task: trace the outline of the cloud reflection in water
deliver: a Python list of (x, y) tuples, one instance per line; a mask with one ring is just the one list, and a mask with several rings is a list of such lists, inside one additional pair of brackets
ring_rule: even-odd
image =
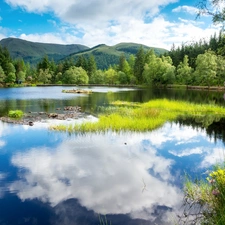
[(181, 202), (182, 194), (178, 187), (172, 184), (173, 178), (169, 171), (174, 161), (157, 155), (157, 151), (149, 145), (145, 144), (144, 139), (148, 137), (150, 133), (142, 134), (131, 134), (85, 135), (75, 136), (63, 142), (53, 151), (46, 148), (40, 148), (32, 149), (25, 153), (18, 153), (12, 157), (12, 164), (26, 171), (21, 174), (21, 179), (11, 184), (10, 190), (17, 193), (21, 200), (33, 199), (37, 198), (44, 202), (49, 202), (53, 206), (70, 198), (74, 198), (78, 199), (81, 205), (102, 214), (129, 214), (135, 218), (151, 219), (151, 212), (158, 206), (165, 206), (169, 208), (173, 208)]
[[(139, 218), (154, 221), (158, 215), (153, 212), (160, 212), (162, 217), (171, 220), (170, 210), (178, 210), (178, 205), (182, 203), (182, 193), (177, 184), (182, 183), (180, 176), (182, 171), (188, 169), (198, 173), (202, 168), (213, 164), (212, 156), (214, 155), (214, 163), (217, 158), (216, 152), (219, 153), (218, 149), (223, 150), (221, 142), (214, 143), (210, 141), (205, 132), (191, 129), (190, 127), (167, 123), (161, 128), (152, 132), (142, 133), (122, 133), (124, 134), (109, 133), (105, 135), (101, 134), (74, 135), (66, 138), (54, 145), (55, 147), (37, 147), (15, 152), (10, 162), (20, 170), (19, 174), (20, 178), (9, 186), (10, 191), (17, 194), (21, 200), (29, 200), (38, 199), (44, 202), (48, 202), (54, 207), (61, 208), (68, 199), (77, 199), (81, 205), (96, 213), (105, 214), (128, 214), (133, 218)], [(26, 128), (27, 139), (31, 135), (35, 134), (35, 127)]]

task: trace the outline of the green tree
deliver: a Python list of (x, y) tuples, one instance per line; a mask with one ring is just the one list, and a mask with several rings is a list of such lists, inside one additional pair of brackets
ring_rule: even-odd
[(188, 62), (189, 60), (187, 55), (185, 55), (183, 61), (184, 62), (180, 62), (177, 68), (176, 75), (176, 80), (178, 84), (190, 84), (191, 82), (191, 80), (193, 69), (190, 67)]
[(47, 69), (40, 69), (38, 74), (37, 75), (37, 81), (42, 83), (45, 84), (49, 84), (51, 81), (52, 75), (52, 71), (49, 70), (49, 68)]
[(87, 73), (89, 77), (89, 78), (96, 72), (97, 68), (95, 59), (94, 55), (90, 55), (88, 61), (88, 65), (87, 69), (88, 67)]
[(209, 86), (214, 84), (215, 82), (217, 70), (217, 57), (214, 52), (210, 51), (207, 51), (203, 54), (198, 55), (197, 59), (196, 60), (196, 69), (194, 73), (196, 81), (197, 81), (199, 85), (205, 85)]
[(161, 58), (157, 57), (154, 53), (155, 52), (151, 52), (151, 53), (149, 56), (149, 63), (147, 64), (145, 64), (143, 75), (144, 79), (147, 84), (155, 84), (153, 85), (162, 84), (171, 84), (174, 82), (175, 78), (175, 68), (172, 64), (172, 59), (168, 56), (164, 56)]
[(50, 63), (47, 55), (45, 55), (41, 61), (41, 63), (40, 61), (37, 65), (37, 70), (39, 71), (41, 68), (43, 70), (51, 68), (50, 67)]
[(223, 57), (219, 55), (218, 57), (217, 55), (217, 73), (216, 71), (217, 77), (217, 85), (222, 86), (224, 85), (225, 81), (225, 61), (224, 57)]
[(130, 76), (127, 74), (121, 71), (119, 71), (118, 74), (118, 80), (120, 84), (129, 84), (130, 82)]
[(117, 84), (118, 82), (118, 74), (116, 70), (114, 70), (111, 66), (106, 72), (105, 70), (106, 83), (109, 84)]
[(12, 64), (11, 62), (7, 64), (6, 73), (6, 77), (5, 82), (8, 83), (14, 83), (16, 80), (16, 75), (15, 73), (16, 71), (14, 66), (13, 63)]
[(162, 62), (161, 58), (156, 57), (156, 56), (154, 52), (155, 51), (151, 51), (148, 57), (149, 57), (149, 63), (146, 63), (144, 67), (143, 76), (145, 82), (150, 85), (160, 83), (159, 79), (158, 81), (159, 75), (159, 69)]
[(143, 47), (141, 46), (136, 55), (134, 66), (134, 75), (137, 79), (138, 84), (142, 84), (143, 82), (143, 74), (145, 62), (145, 55)]
[(20, 81), (24, 82), (26, 78), (26, 73), (23, 71), (19, 71), (16, 76), (16, 80), (19, 81)]
[(6, 79), (5, 73), (1, 66), (0, 67), (0, 83), (4, 83), (5, 81), (5, 77)]
[(162, 56), (162, 62), (160, 70), (162, 75), (162, 79), (161, 81), (162, 83), (167, 85), (168, 84), (173, 84), (175, 79), (175, 68), (172, 64), (172, 58), (171, 60), (170, 56)]
[(81, 55), (79, 55), (77, 60), (75, 64), (76, 67), (81, 67), (85, 70), (87, 71), (88, 69), (88, 63), (86, 59), (83, 54)]
[(26, 75), (26, 70), (27, 68), (25, 64), (23, 59), (19, 59), (14, 61), (14, 65), (16, 70), (16, 78), (17, 82), (20, 81), (25, 81)]
[(105, 80), (106, 80), (104, 72), (102, 70), (98, 70), (93, 74), (92, 75), (89, 81), (90, 84), (105, 84)]
[(86, 71), (81, 67), (72, 66), (72, 67), (69, 68), (69, 69), (64, 72), (63, 77), (63, 83), (68, 84), (88, 84), (89, 78)]
[(128, 62), (130, 68), (130, 72), (131, 76), (133, 75), (134, 77), (134, 69), (135, 61), (135, 57), (132, 53), (129, 57)]

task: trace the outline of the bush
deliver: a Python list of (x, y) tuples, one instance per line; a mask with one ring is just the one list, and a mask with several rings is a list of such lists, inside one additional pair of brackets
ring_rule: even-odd
[(9, 117), (12, 118), (18, 119), (22, 117), (23, 117), (24, 113), (20, 110), (10, 110), (8, 114)]

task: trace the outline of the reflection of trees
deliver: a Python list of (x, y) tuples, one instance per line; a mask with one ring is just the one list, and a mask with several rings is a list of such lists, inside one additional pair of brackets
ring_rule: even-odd
[(224, 130), (225, 124), (225, 118), (222, 118), (210, 116), (204, 116), (206, 117), (196, 118), (181, 118), (177, 120), (178, 124), (182, 125), (186, 125), (190, 126), (194, 129), (204, 129), (209, 137), (211, 138), (209, 139), (214, 139), (215, 143), (218, 140), (222, 140), (225, 145), (225, 128)]

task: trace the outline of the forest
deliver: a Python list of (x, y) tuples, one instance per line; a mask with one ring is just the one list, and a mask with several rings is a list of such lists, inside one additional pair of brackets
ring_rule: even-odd
[(41, 84), (79, 84), (134, 85), (163, 85), (165, 86), (169, 84), (182, 85), (207, 86), (224, 86), (225, 78), (225, 36), (222, 32), (215, 34), (207, 40), (200, 40), (197, 42), (190, 42), (177, 47), (173, 45), (170, 51), (160, 55), (155, 54), (154, 50), (146, 50), (141, 45), (136, 54), (125, 55), (121, 54), (118, 64), (113, 64), (105, 69), (98, 69), (94, 55), (85, 56), (81, 54), (74, 60), (71, 58), (55, 62), (46, 55), (35, 66), (24, 62), (23, 58), (12, 59), (8, 50), (6, 47), (0, 47), (0, 86), (32, 85)]

